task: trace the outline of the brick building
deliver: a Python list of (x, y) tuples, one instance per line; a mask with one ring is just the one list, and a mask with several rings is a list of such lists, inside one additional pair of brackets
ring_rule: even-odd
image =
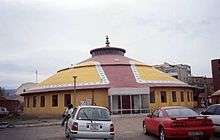
[(3, 107), (7, 108), (8, 111), (13, 114), (17, 114), (18, 112), (19, 111), (23, 109), (22, 104), (17, 100), (13, 100), (5, 98), (7, 97), (0, 96), (0, 107)]
[(212, 95), (212, 99), (213, 103), (220, 103), (220, 59), (215, 59), (211, 61), (212, 67), (212, 71), (213, 79), (214, 89), (215, 93)]
[(215, 91), (220, 90), (220, 59), (215, 59), (211, 61), (212, 65), (212, 73), (213, 77), (214, 89)]

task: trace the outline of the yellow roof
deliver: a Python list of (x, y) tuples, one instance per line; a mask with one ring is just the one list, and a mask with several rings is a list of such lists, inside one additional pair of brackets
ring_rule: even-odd
[(160, 71), (151, 66), (137, 65), (132, 65), (131, 67), (137, 82), (142, 83), (170, 83), (181, 84), (185, 84), (185, 83), (173, 77), (172, 77), (168, 74)]
[(141, 66), (137, 66), (137, 69), (139, 74), (141, 78), (141, 79), (146, 80), (158, 80), (173, 81), (179, 81), (175, 78), (171, 77), (171, 76), (156, 69), (152, 67)]
[(77, 74), (77, 79), (76, 81), (78, 86), (83, 85), (91, 85), (102, 84), (108, 82), (108, 79), (106, 79), (105, 74), (100, 75), (100, 73), (104, 73), (102, 69), (99, 65), (95, 66), (89, 66), (83, 67), (71, 68), (64, 70), (58, 72), (52, 76), (38, 84), (38, 87), (42, 87), (59, 86), (70, 86), (74, 84), (74, 81), (73, 76), (76, 76)]

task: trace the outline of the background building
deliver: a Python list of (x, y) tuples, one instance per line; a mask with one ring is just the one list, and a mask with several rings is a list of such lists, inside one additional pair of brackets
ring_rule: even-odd
[(166, 63), (160, 65), (156, 65), (153, 67), (157, 68), (157, 69), (169, 74), (173, 77), (174, 77), (184, 82), (188, 83), (190, 79), (189, 79), (191, 75), (191, 67), (188, 65), (182, 64), (172, 65), (168, 63), (164, 62)]
[(29, 82), (25, 83), (24, 83), (19, 86), (16, 90), (15, 94), (18, 95), (22, 94), (23, 92), (27, 92), (25, 91), (37, 85), (37, 83)]
[(214, 104), (220, 104), (220, 90), (218, 90), (214, 93), (213, 93), (211, 97), (213, 105)]
[(21, 102), (19, 100), (8, 98), (11, 96), (5, 96), (7, 97), (0, 96), (0, 107), (4, 107), (8, 109), (7, 110), (11, 113), (10, 114), (18, 115), (17, 114), (21, 113), (22, 109), (23, 111), (23, 106)]
[(188, 84), (192, 85), (194, 88), (194, 100), (198, 101), (198, 104), (201, 105), (201, 101), (205, 102), (209, 100), (208, 99), (214, 92), (213, 78), (209, 78), (201, 76), (191, 76)]
[(212, 97), (212, 102), (218, 104), (216, 103), (220, 103), (220, 59), (215, 59), (211, 61), (212, 67), (212, 72), (213, 78), (214, 90), (215, 92), (216, 93), (212, 94), (211, 99)]
[(96, 105), (108, 107), (112, 112), (114, 114), (135, 114), (148, 112), (162, 106), (175, 105), (181, 105), (191, 107), (194, 105), (193, 98), (193, 91), (191, 86), (173, 77), (139, 61), (124, 56), (126, 50), (119, 48), (109, 46), (108, 38), (106, 38), (106, 47), (98, 48), (91, 50), (90, 53), (92, 57), (79, 63), (74, 66), (60, 70), (55, 74), (26, 91), (22, 95), (25, 101), (25, 106), (24, 111), (26, 115), (29, 115), (41, 117), (50, 116), (50, 117), (59, 116), (63, 113), (64, 109), (67, 104), (71, 103), (75, 106), (82, 105)]
[(37, 83), (29, 82), (25, 83), (24, 83), (19, 86), (16, 90), (14, 95), (11, 95), (11, 98), (13, 98), (13, 97), (20, 101), (22, 104), (24, 102), (24, 98), (25, 97), (21, 96), (21, 94), (26, 92), (28, 89), (32, 88), (37, 85)]
[(214, 89), (215, 91), (220, 90), (220, 59), (216, 59), (211, 61), (212, 65), (212, 73), (213, 77)]
[(189, 84), (195, 87), (196, 88), (201, 89), (203, 93), (206, 93), (207, 95), (208, 96), (214, 93), (214, 89), (213, 78), (209, 78), (201, 76), (192, 76), (188, 79), (190, 79), (188, 83)]
[(20, 114), (23, 110), (23, 102), (24, 100), (22, 96), (18, 95), (15, 94), (16, 90), (14, 89), (5, 89), (0, 87), (0, 107), (4, 107), (8, 109), (7, 110), (11, 113), (9, 114), (15, 115)]

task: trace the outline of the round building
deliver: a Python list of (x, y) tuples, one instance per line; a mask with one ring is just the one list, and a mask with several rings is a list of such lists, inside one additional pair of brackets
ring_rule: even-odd
[(110, 47), (107, 37), (106, 45), (105, 47), (97, 48), (90, 51), (91, 56), (92, 57), (79, 63), (74, 66), (60, 70), (55, 74), (40, 83), (34, 87), (28, 90), (23, 93), (25, 103), (24, 112), (26, 115), (44, 117), (61, 116), (67, 104), (71, 103), (75, 106), (82, 105), (96, 105), (108, 107), (111, 110), (112, 114), (136, 114), (148, 112), (162, 106), (179, 105), (193, 107), (193, 91), (192, 87), (185, 83), (174, 78), (169, 75), (158, 70), (151, 66), (125, 56), (126, 50), (121, 48), (114, 47)]

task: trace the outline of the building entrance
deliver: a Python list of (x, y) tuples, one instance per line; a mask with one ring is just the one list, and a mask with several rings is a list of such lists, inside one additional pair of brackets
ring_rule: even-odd
[(120, 89), (116, 89), (110, 90), (109, 97), (109, 107), (111, 110), (112, 114), (134, 114), (145, 113), (149, 112), (149, 97), (148, 90), (144, 89), (137, 89), (131, 88), (133, 89), (127, 88), (122, 90), (121, 87)]

